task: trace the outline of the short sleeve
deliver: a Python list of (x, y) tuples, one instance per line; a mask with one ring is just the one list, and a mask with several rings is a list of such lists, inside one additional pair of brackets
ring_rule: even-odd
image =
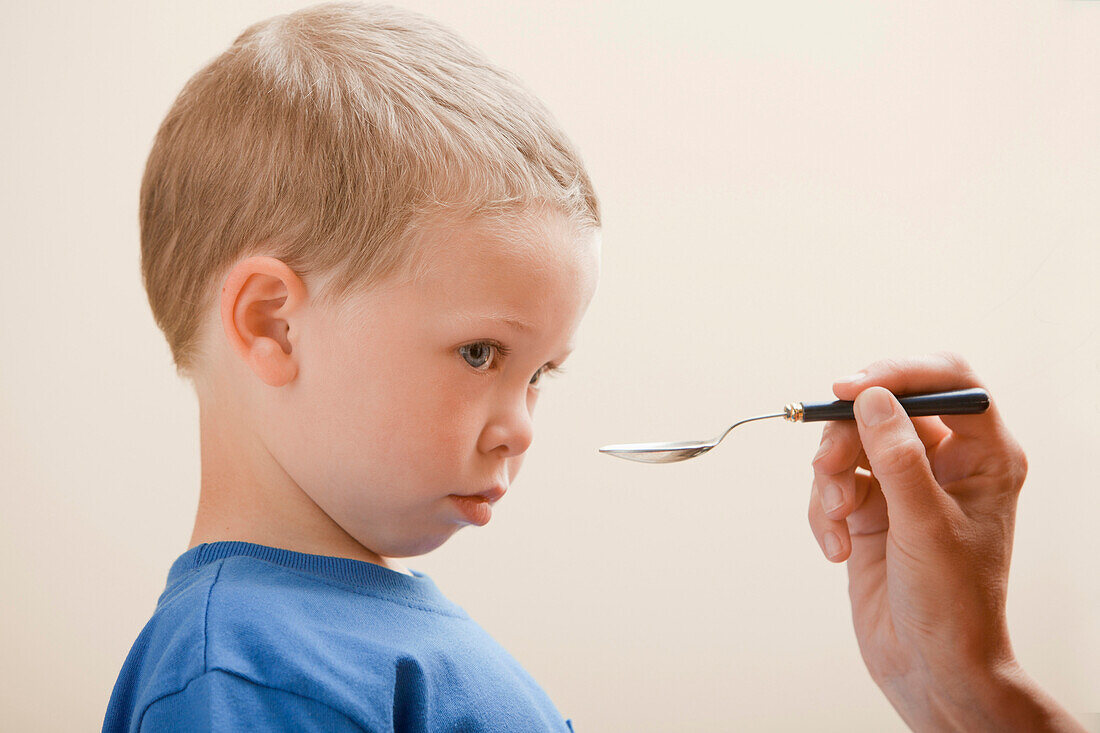
[(362, 733), (362, 729), (346, 716), (316, 700), (290, 692), (256, 684), (242, 677), (220, 670), (211, 670), (194, 679), (181, 691), (158, 699), (147, 707), (139, 726), (140, 732), (188, 732), (264, 730), (269, 731), (329, 731)]

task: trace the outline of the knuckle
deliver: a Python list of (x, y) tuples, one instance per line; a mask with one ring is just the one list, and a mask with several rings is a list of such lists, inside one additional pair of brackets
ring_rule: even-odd
[(878, 360), (869, 365), (864, 371), (870, 376), (879, 379), (884, 375), (889, 374), (895, 374), (902, 371), (902, 365), (898, 359), (891, 357), (888, 357)]
[(839, 436), (829, 422), (823, 430), (819, 448), (812, 460), (811, 465), (816, 473), (829, 473), (835, 456), (844, 452)]
[(968, 361), (960, 353), (950, 350), (943, 350), (935, 353), (946, 362), (952, 371), (959, 374), (971, 374), (973, 371)]
[(1022, 488), (1028, 472), (1028, 462), (1026, 454), (1022, 448), (1018, 444), (1014, 444), (1010, 453), (1009, 465), (1014, 489), (1018, 491)]
[(978, 471), (989, 476), (994, 477), (1003, 484), (1005, 491), (1017, 493), (1021, 490), (1028, 472), (1028, 461), (1025, 452), (1016, 440), (1010, 436), (1002, 437), (997, 446), (992, 446), (982, 461)]
[(925, 458), (925, 448), (919, 439), (915, 437), (905, 437), (889, 444), (879, 451), (872, 462), (876, 473), (887, 475), (897, 475), (907, 472)]
[[(954, 550), (965, 546), (966, 539), (961, 527), (951, 521), (949, 517), (938, 511), (927, 511), (920, 514), (915, 521), (915, 526), (923, 537), (927, 539), (939, 552), (944, 557), (958, 556)], [(928, 562), (928, 557), (912, 557), (913, 561), (922, 564)]]
[(820, 534), (819, 529), (819, 525), (822, 520), (823, 514), (819, 492), (815, 483), (810, 496), (807, 511), (807, 519), (809, 524), (815, 535)]

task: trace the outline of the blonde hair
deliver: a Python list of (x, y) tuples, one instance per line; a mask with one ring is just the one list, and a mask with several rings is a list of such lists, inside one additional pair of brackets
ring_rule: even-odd
[(248, 26), (232, 45), (187, 82), (158, 130), (143, 176), (140, 200), (142, 275), (155, 320), (165, 334), (179, 375), (192, 378), (203, 357), (202, 324), (220, 289), (218, 280), (242, 257), (260, 253), (278, 257), (302, 277), (313, 274), (328, 278), (319, 299), (327, 302), (415, 268), (414, 232), (427, 220), (444, 213), (453, 220), (504, 222), (535, 205), (555, 207), (582, 231), (600, 228), (599, 203), (580, 157), (541, 102), (513, 76), (493, 64), (449, 29), (422, 15), (391, 6), (344, 2), (320, 4)]

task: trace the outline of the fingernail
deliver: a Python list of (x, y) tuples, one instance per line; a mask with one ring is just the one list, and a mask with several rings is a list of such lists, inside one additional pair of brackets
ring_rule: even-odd
[(825, 533), (823, 541), (824, 543), (826, 555), (831, 558), (837, 555), (841, 550), (841, 544), (836, 534), (830, 531)]
[(828, 453), (832, 445), (832, 439), (825, 439), (821, 444), (818, 451), (814, 457), (814, 461)]
[(835, 383), (853, 383), (861, 381), (867, 377), (866, 373), (861, 371), (835, 380)]
[(872, 389), (862, 393), (857, 399), (861, 420), (866, 426), (874, 426), (893, 416), (893, 400), (885, 389)]
[(830, 483), (823, 486), (821, 501), (826, 514), (832, 514), (843, 505), (843, 494), (841, 488), (835, 484)]

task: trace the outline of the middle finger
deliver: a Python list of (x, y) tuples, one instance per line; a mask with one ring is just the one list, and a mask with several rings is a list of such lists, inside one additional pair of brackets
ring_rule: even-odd
[(812, 463), (814, 474), (814, 493), (821, 504), (822, 512), (831, 519), (840, 520), (852, 509), (855, 488), (854, 475), (856, 467), (867, 462), (855, 422), (845, 421), (827, 422), (822, 431), (821, 446)]

